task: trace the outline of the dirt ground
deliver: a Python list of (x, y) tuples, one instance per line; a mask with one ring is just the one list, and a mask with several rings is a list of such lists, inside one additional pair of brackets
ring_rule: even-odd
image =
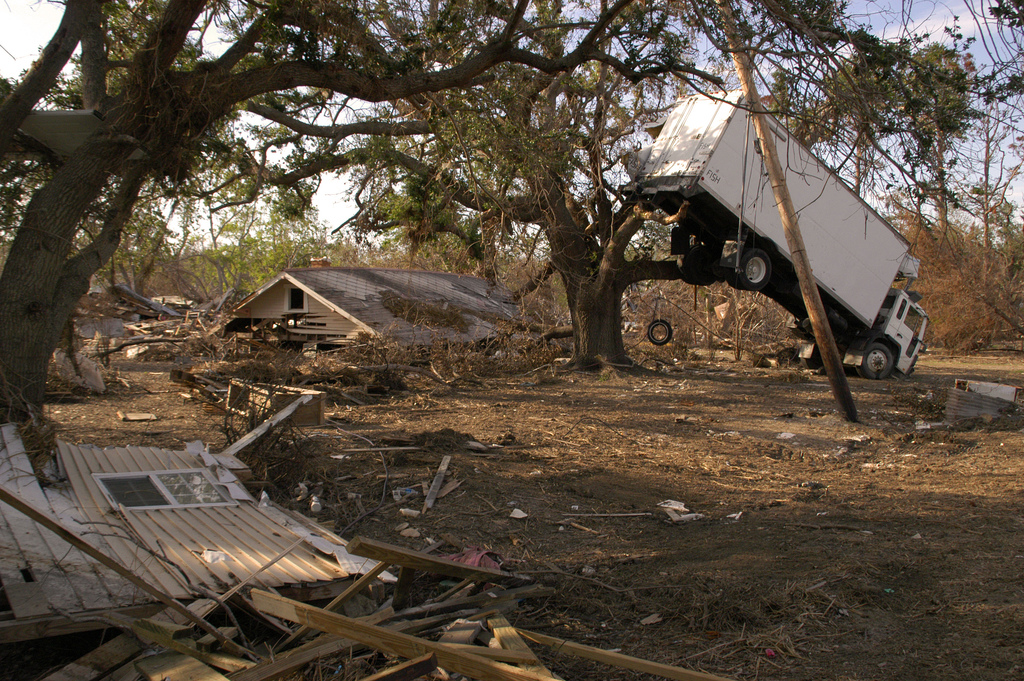
[[(739, 679), (936, 680), (1024, 679), (1024, 422), (1014, 417), (953, 428), (926, 425), (941, 421), (946, 392), (957, 378), (1024, 384), (1024, 358), (1012, 354), (953, 358), (930, 354), (911, 378), (881, 382), (849, 379), (862, 421), (851, 425), (838, 416), (826, 379), (793, 369), (758, 369), (745, 362), (690, 361), (648, 375), (588, 374), (547, 369), (511, 376), (457, 381), (449, 387), (411, 375), (408, 386), (361, 406), (338, 397), (331, 427), (295, 429), (252, 461), (259, 485), (278, 502), (304, 508), (291, 499), (294, 484), (324, 485), (322, 519), (348, 538), (359, 534), (419, 549), (438, 539), (491, 549), (512, 569), (557, 588), (556, 596), (521, 604), (514, 625), (666, 663)], [(217, 449), (225, 444), (224, 417), (203, 410), (167, 379), (172, 363), (115, 363), (111, 393), (47, 406), (62, 438), (77, 442), (178, 447), (199, 438)], [(407, 518), (391, 503), (390, 491), (430, 482), (443, 455), (453, 455), (448, 477), (462, 483), (420, 518)], [(628, 679), (639, 675), (537, 649), (542, 658), (565, 679)], [(677, 500), (701, 518), (675, 524), (657, 505)], [(347, 449), (419, 444), (421, 451), (351, 453), (342, 460), (329, 458)], [(157, 414), (154, 422), (123, 423), (116, 411)], [(306, 671), (309, 679), (334, 679), (328, 665)], [(469, 439), (488, 445), (485, 452), (464, 447)], [(401, 529), (415, 529), (421, 537), (402, 536)]]

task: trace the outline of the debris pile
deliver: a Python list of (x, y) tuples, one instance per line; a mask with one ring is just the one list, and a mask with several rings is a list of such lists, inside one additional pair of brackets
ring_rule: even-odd
[[(12, 533), (4, 544), (17, 550), (0, 557), (0, 573), (8, 610), (0, 628), (7, 642), (113, 625), (125, 633), (50, 675), (47, 680), (108, 678), (182, 681), (186, 679), (263, 681), (286, 677), (312, 664), (329, 663), (338, 678), (413, 679), (422, 676), (447, 680), (454, 673), (473, 679), (522, 681), (558, 678), (534, 651), (535, 646), (625, 669), (676, 679), (716, 678), (514, 627), (509, 620), (521, 603), (552, 596), (554, 590), (507, 569), (498, 555), (443, 539), (418, 551), (360, 536), (347, 541), (312, 520), (273, 503), (264, 492), (257, 500), (243, 484), (252, 472), (235, 456), (264, 438), (314, 398), (304, 393), (250, 433), (216, 455), (196, 441), (180, 452), (147, 447), (99, 447), (58, 442), (56, 455), (45, 471), (34, 471), (14, 425), (0, 427), (0, 513)], [(411, 518), (427, 512), (459, 483), (447, 479), (452, 456), (444, 454), (419, 507), (420, 489), (396, 490), (395, 506)], [(299, 493), (315, 500), (315, 491), (300, 485)], [(457, 552), (439, 556), (447, 544)]]

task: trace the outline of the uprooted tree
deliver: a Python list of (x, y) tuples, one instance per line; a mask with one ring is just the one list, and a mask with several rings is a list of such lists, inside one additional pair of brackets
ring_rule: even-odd
[[(45, 153), (27, 161), (20, 154), (4, 171), (9, 183), (28, 175), (38, 180), (36, 188), (7, 211), (6, 237), (10, 240), (0, 282), (0, 395), (7, 417), (22, 417), (43, 402), (48, 360), (77, 301), (89, 289), (90, 278), (113, 254), (143, 192), (159, 186), (170, 196), (187, 189), (189, 178), (206, 167), (237, 168), (223, 182), (239, 194), (238, 182), (247, 183), (249, 194), (258, 194), (266, 179), (266, 158), (250, 154), (251, 139), (236, 124), (243, 103), (274, 93), (307, 109), (340, 101), (368, 103), (417, 99), (433, 92), (479, 86), (497, 65), (514, 63), (549, 74), (569, 71), (591, 60), (605, 61), (624, 71), (642, 65), (668, 73), (674, 69), (672, 54), (641, 50), (634, 65), (612, 58), (597, 47), (607, 34), (622, 30), (624, 13), (634, 0), (579, 8), (558, 53), (544, 49), (548, 34), (567, 29), (547, 22), (545, 2), (380, 3), (358, 0), (269, 3), (181, 0), (135, 5), (97, 0), (67, 0), (63, 21), (35, 64), (9, 91), (0, 108), (0, 157), (18, 143), (32, 147), (17, 131), (33, 107), (96, 109), (104, 118), (97, 131), (65, 159)], [(82, 47), (73, 89), (66, 88), (60, 74), (78, 45)], [(316, 172), (309, 172), (292, 186), (299, 192), (312, 192)], [(297, 134), (288, 142), (301, 154), (303, 137)]]

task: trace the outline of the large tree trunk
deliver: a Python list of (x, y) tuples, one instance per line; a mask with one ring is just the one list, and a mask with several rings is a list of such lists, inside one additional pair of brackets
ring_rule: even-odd
[(563, 273), (563, 280), (566, 284), (567, 298), (572, 319), (574, 345), (572, 363), (573, 367), (588, 369), (598, 367), (605, 363), (629, 366), (633, 364), (625, 350), (622, 334), (621, 300), (623, 288), (619, 286), (600, 286), (595, 278), (584, 278), (570, 277), (577, 282), (571, 287), (568, 279)]
[(80, 298), (88, 291), (91, 275), (108, 260), (119, 242), (120, 232), (137, 194), (142, 175), (134, 172), (114, 198), (101, 229), (92, 242), (75, 251), (76, 234), (84, 213), (102, 191), (111, 172), (123, 163), (124, 145), (94, 138), (60, 169), (49, 183), (35, 194), (15, 235), (0, 278), (0, 417), (17, 420), (37, 412), (43, 403), (49, 358), (59, 342), (62, 330)]

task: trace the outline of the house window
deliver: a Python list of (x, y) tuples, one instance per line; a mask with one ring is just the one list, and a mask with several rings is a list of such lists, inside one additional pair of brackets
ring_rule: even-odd
[(121, 474), (94, 474), (100, 483), (112, 505), (136, 509), (221, 505), (236, 505), (234, 501), (226, 496), (203, 469)]
[(306, 310), (305, 292), (302, 289), (293, 287), (288, 290), (288, 310)]

